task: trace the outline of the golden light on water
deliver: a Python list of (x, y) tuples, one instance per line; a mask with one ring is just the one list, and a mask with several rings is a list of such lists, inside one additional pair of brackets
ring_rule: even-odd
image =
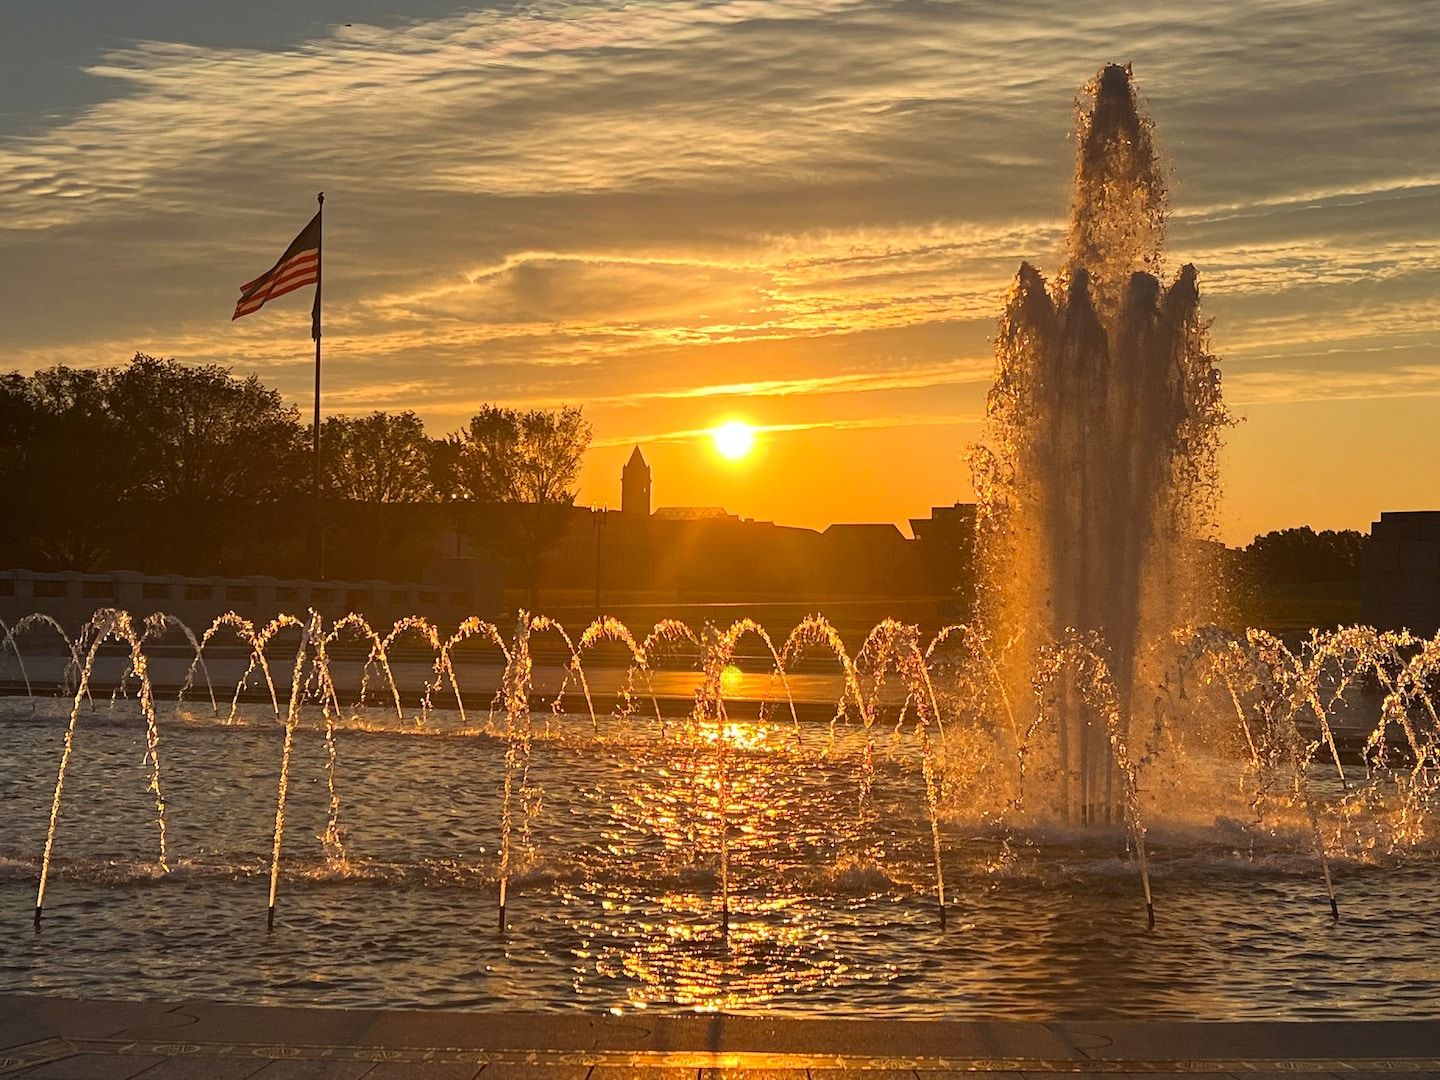
[(724, 422), (712, 430), (712, 440), (717, 453), (728, 460), (740, 460), (752, 453), (755, 443), (755, 428), (745, 421), (736, 419)]
[(739, 667), (733, 664), (728, 664), (722, 671), (720, 681), (721, 692), (729, 696), (734, 696), (739, 692), (744, 680), (744, 673)]

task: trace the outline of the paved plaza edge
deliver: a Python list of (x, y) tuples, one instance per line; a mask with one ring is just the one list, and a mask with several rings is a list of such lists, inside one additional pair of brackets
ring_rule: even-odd
[(838, 1080), (841, 1073), (867, 1073), (871, 1080), (945, 1080), (945, 1074), (962, 1072), (1025, 1077), (1173, 1073), (1236, 1075), (1440, 1075), (1440, 1021), (1212, 1022), (802, 1019), (718, 1014), (682, 1016), (348, 1009), (93, 1000), (0, 994), (0, 1075), (53, 1080), (122, 1080), (187, 1076), (266, 1080), (307, 1077), (376, 1080), (406, 1076), (473, 1077), (484, 1071), (488, 1080), (605, 1080), (698, 1077), (706, 1070), (735, 1071), (750, 1080)]

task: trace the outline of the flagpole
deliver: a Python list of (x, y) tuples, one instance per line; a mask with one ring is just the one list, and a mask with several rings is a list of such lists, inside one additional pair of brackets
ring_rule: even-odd
[(321, 422), (321, 321), (322, 305), (321, 294), (323, 271), (323, 220), (324, 192), (317, 193), (320, 241), (317, 250), (317, 269), (312, 317), (312, 334), (315, 345), (314, 398), (312, 436), (312, 471), (317, 577), (325, 580), (325, 541), (322, 509), (320, 428)]

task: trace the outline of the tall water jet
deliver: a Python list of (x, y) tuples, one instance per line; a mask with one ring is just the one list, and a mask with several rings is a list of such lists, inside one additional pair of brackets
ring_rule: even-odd
[(81, 704), (89, 694), (89, 686), (100, 648), (112, 638), (129, 646), (130, 670), (140, 682), (139, 701), (146, 725), (145, 761), (150, 767), (149, 789), (154, 797), (158, 835), (158, 864), (162, 874), (170, 871), (167, 851), (166, 802), (161, 784), (159, 731), (147, 658), (143, 646), (143, 637), (136, 629), (128, 613), (113, 609), (99, 609), (88, 623), (82, 636), (92, 635), (80, 674), (64, 739), (50, 810), (49, 820), (40, 868), (34, 912), (34, 926), (39, 930), (57, 832), (66, 775), (73, 752)]
[(529, 612), (521, 610), (503, 681), (502, 693), (505, 712), (505, 741), (500, 848), (498, 875), (498, 925), (502, 934), (506, 928), (506, 913), (510, 880), (513, 869), (514, 796), (518, 787), (522, 804), (523, 826), (527, 831), (530, 809), (528, 799), (528, 773), (531, 749), (532, 720), (529, 697), (532, 681), (532, 662), (530, 642), (535, 620)]
[[(1086, 89), (1078, 113), (1078, 153), (1065, 266), (1052, 284), (1028, 263), (1021, 265), (1000, 321), (995, 381), (987, 401), (987, 436), (972, 458), (981, 510), (976, 540), (982, 564), (980, 608), (991, 641), (1020, 643), (1006, 651), (1006, 679), (1019, 701), (1044, 649), (1071, 631), (1098, 634), (1105, 641), (1124, 726), (1142, 687), (1159, 681), (1150, 647), (1167, 640), (1175, 628), (1212, 617), (1216, 598), (1200, 540), (1214, 536), (1219, 432), (1226, 421), (1215, 358), (1209, 353), (1194, 267), (1184, 266), (1168, 288), (1162, 285), (1166, 189), (1149, 122), (1138, 104), (1128, 68), (1110, 64)], [(1061, 688), (1054, 741), (1057, 809), (1063, 821), (1122, 821), (1124, 780), (1118, 778), (1112, 733), (1072, 685)]]
[(286, 715), (276, 799), (276, 807), (270, 869), (267, 916), (267, 931), (273, 931), (276, 907), (285, 816), (285, 806), (289, 783), (291, 759), (296, 730), (300, 723), (304, 689), (303, 676), (307, 655), (317, 637), (322, 635), (321, 618), (313, 610), (304, 624), (289, 618), (289, 624), (298, 624), (302, 631), (291, 675), (291, 688), (290, 703)]

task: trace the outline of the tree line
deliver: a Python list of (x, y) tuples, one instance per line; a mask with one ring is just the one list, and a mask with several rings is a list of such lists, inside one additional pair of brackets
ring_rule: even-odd
[(1256, 536), (1250, 544), (1234, 551), (1235, 568), (1249, 581), (1257, 585), (1288, 583), (1358, 581), (1361, 575), (1361, 560), (1365, 534), (1355, 530), (1315, 530), (1308, 525), (1269, 532)]
[[(238, 378), (225, 366), (183, 364), (138, 353), (126, 366), (89, 369), (64, 367), (0, 376), (0, 494), (9, 522), (0, 535), (0, 560), (9, 565), (45, 570), (133, 569), (151, 573), (305, 576), (311, 572), (315, 529), (310, 426), (257, 376)], [(442, 535), (453, 531), (514, 564), (533, 583), (536, 561), (564, 529), (592, 431), (578, 406), (523, 411), (486, 404), (457, 432), (433, 438), (413, 411), (327, 417), (321, 424), (321, 505), (330, 577), (413, 579), (433, 557)]]
[[(8, 523), (0, 533), (0, 565), (44, 570), (132, 569), (152, 573), (307, 576), (314, 570), (311, 432), (296, 410), (256, 377), (239, 378), (222, 365), (193, 366), (137, 353), (127, 365), (94, 369), (64, 367), (0, 376), (0, 495)], [(509, 563), (511, 581), (535, 584), (537, 562), (567, 527), (582, 459), (593, 434), (579, 407), (522, 411), (486, 404), (458, 431), (433, 438), (413, 411), (327, 417), (321, 424), (322, 518), (330, 577), (413, 579), (433, 560), (442, 536), (453, 533)], [(1353, 530), (1317, 532), (1307, 526), (1267, 533), (1224, 556), (1233, 583), (1245, 590), (1293, 582), (1358, 581), (1363, 534)]]

